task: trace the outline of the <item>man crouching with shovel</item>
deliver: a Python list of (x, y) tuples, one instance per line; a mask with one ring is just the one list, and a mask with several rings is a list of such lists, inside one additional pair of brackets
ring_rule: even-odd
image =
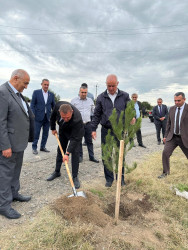
[[(59, 126), (59, 137), (61, 145), (63, 149), (64, 154), (63, 158), (63, 162), (69, 161), (69, 155), (72, 154), (71, 160), (72, 166), (72, 175), (74, 184), (76, 189), (80, 188), (80, 183), (78, 178), (79, 162), (79, 156), (80, 144), (82, 140), (84, 133), (84, 127), (81, 115), (77, 108), (67, 102), (63, 101), (57, 102), (51, 115), (50, 122), (51, 129), (53, 135), (57, 135), (56, 125), (56, 121)], [(60, 148), (58, 146), (57, 152), (56, 163), (56, 167), (54, 172), (48, 177), (47, 181), (51, 181), (58, 177), (62, 176), (61, 175), (60, 171), (62, 163), (62, 156)]]

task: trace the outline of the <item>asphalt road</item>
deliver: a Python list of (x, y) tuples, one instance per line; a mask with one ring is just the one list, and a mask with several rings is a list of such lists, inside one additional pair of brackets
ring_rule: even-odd
[[(52, 152), (56, 152), (57, 146), (57, 142), (55, 136), (52, 135), (50, 129), (49, 134), (49, 135), (46, 147), (49, 151), (50, 149), (50, 153), (39, 152), (39, 153), (37, 156), (33, 155), (32, 150), (32, 143), (29, 143), (25, 151), (24, 156), (24, 161), (33, 161), (33, 159), (41, 161), (40, 160), (47, 158), (47, 154), (49, 158), (52, 154)], [(142, 135), (143, 137), (149, 135), (154, 134), (155, 132), (155, 127), (154, 123), (151, 123), (149, 119), (150, 118), (144, 118), (142, 121), (142, 128), (141, 126)], [(99, 128), (97, 130), (97, 138), (95, 142), (94, 140), (94, 147), (100, 147), (101, 143), (100, 138), (101, 137), (100, 132), (100, 125)], [(38, 147), (40, 147), (40, 140), (42, 139), (39, 139)]]

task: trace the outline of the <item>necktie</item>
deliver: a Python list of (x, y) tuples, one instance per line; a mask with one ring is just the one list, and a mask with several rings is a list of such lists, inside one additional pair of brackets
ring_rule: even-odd
[(162, 108), (163, 107), (159, 106), (160, 110), (160, 115), (162, 115)]
[(21, 95), (18, 91), (16, 94), (20, 99), (21, 101)]
[(180, 112), (180, 108), (178, 108), (178, 110), (176, 118), (176, 133), (178, 136), (179, 132), (179, 120)]

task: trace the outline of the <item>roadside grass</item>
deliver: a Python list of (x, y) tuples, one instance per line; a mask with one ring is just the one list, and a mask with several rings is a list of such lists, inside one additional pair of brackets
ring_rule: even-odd
[[(154, 238), (159, 242), (157, 248), (149, 238), (143, 239), (139, 239), (136, 225), (132, 230), (134, 233), (128, 238), (111, 236), (107, 239), (108, 245), (104, 245), (104, 249), (178, 249), (176, 250), (188, 249), (188, 200), (175, 195), (173, 186), (186, 188), (188, 185), (188, 162), (182, 152), (178, 148), (173, 154), (171, 158), (171, 173), (166, 179), (159, 179), (156, 177), (162, 173), (161, 153), (156, 153), (152, 155), (148, 156), (147, 160), (140, 162), (135, 170), (124, 177), (128, 185), (122, 188), (122, 193), (148, 194), (153, 207), (160, 215), (161, 224), (153, 229), (155, 222), (143, 226), (151, 232)], [(38, 213), (33, 221), (26, 224), (9, 229), (5, 232), (1, 233), (0, 240), (0, 249), (4, 250), (27, 249), (25, 250), (44, 249), (63, 249), (67, 250), (78, 249), (84, 250), (103, 249), (98, 247), (102, 238), (109, 236), (103, 233), (104, 229), (98, 228), (91, 224), (80, 223), (79, 220), (75, 223), (64, 220), (47, 206)], [(106, 189), (103, 184), (95, 182), (88, 185), (88, 190), (98, 197), (106, 202), (108, 197), (115, 196), (115, 185), (111, 188)], [(167, 233), (163, 227), (168, 229)], [(128, 227), (126, 220), (125, 227)], [(100, 240), (97, 234), (100, 234)]]

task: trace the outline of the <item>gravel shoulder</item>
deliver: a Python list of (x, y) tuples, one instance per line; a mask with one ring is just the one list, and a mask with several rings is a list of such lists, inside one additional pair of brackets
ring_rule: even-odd
[[(3, 231), (9, 228), (33, 221), (36, 215), (40, 210), (43, 207), (51, 202), (55, 199), (64, 194), (71, 194), (72, 192), (71, 188), (66, 171), (64, 166), (62, 164), (61, 172), (61, 176), (53, 181), (50, 182), (46, 181), (47, 177), (54, 171), (56, 155), (56, 150), (54, 149), (49, 153), (39, 152), (38, 156), (33, 156), (25, 161), (24, 160), (21, 176), (21, 188), (20, 193), (27, 195), (32, 195), (31, 201), (27, 203), (13, 202), (12, 207), (19, 211), (22, 215), (21, 219), (15, 220), (9, 220), (0, 215), (0, 231)], [(94, 144), (95, 157), (99, 159), (101, 163), (97, 164), (89, 161), (88, 155), (86, 146), (83, 148), (84, 152), (84, 161), (80, 164), (79, 177), (81, 184), (81, 190), (84, 190), (84, 188), (93, 182), (97, 180), (105, 183), (102, 161), (101, 160), (101, 149), (99, 145), (95, 146)], [(130, 151), (128, 153), (126, 157), (126, 161), (130, 166), (133, 162), (147, 159), (149, 155), (155, 152), (163, 150), (163, 145), (157, 145), (156, 138), (156, 134), (151, 134), (153, 135), (143, 136), (143, 142), (147, 149), (136, 146)], [(160, 162), (158, 166), (162, 168), (162, 163)], [(159, 173), (162, 171), (159, 169)], [(135, 143), (137, 145), (136, 140)]]

